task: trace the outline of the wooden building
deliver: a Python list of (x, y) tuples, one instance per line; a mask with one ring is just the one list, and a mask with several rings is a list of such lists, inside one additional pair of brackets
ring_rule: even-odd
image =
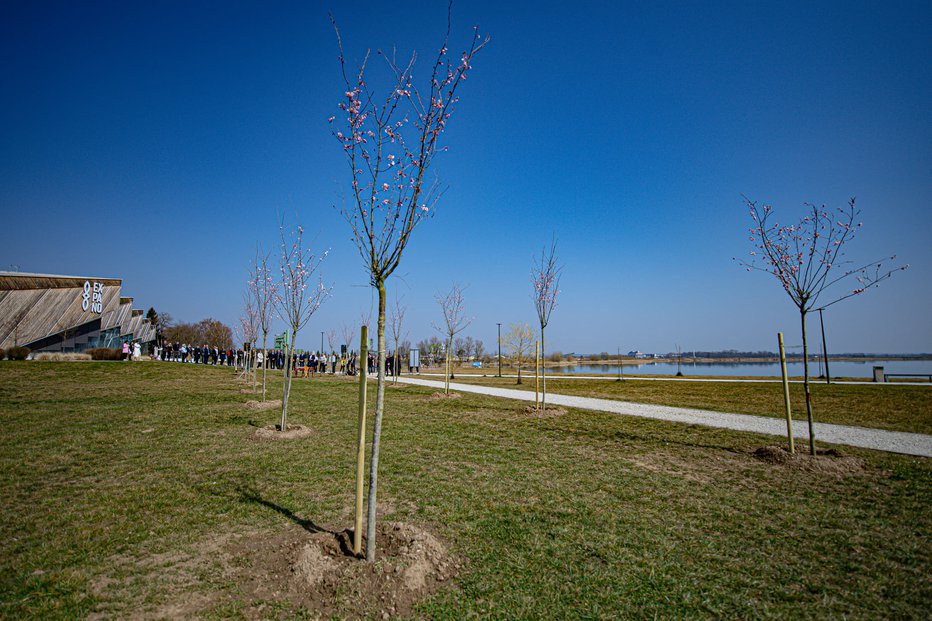
[(133, 298), (121, 296), (122, 279), (108, 278), (93, 278), (8, 272), (0, 272), (0, 348), (6, 349), (15, 346), (25, 346), (34, 351), (80, 351), (96, 347), (119, 347), (123, 341), (138, 341), (144, 346), (155, 341), (155, 328), (143, 315), (143, 311), (132, 308)]

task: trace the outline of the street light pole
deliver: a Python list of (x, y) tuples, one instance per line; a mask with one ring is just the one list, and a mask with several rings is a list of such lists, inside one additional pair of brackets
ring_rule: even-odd
[(497, 323), (498, 329), (498, 378), (502, 377), (502, 372), (501, 349), (501, 323), (499, 322)]
[(320, 351), (322, 355), (324, 352), (324, 331), (321, 331), (321, 347)]

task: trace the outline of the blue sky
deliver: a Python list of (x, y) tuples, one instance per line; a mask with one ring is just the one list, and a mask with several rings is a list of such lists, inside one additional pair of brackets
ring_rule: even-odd
[[(778, 329), (798, 345), (798, 313), (775, 279), (742, 270), (732, 259), (751, 250), (742, 195), (774, 204), (788, 222), (798, 217), (806, 201), (838, 207), (856, 195), (864, 227), (848, 255), (865, 261), (893, 253), (912, 266), (876, 290), (834, 306), (826, 315), (830, 351), (932, 351), (928, 310), (932, 302), (932, 105), (932, 6), (927, 3), (745, 3), (494, 2), (461, 0), (454, 5), (452, 50), (466, 46), (474, 24), (493, 39), (477, 57), (443, 142), (451, 149), (435, 160), (433, 169), (447, 187), (434, 218), (419, 227), (389, 288), (409, 307), (407, 329), (412, 342), (429, 335), (441, 316), (434, 295), (462, 283), (473, 324), (466, 332), (494, 349), (496, 323), (535, 322), (529, 274), (534, 258), (555, 233), (564, 270), (561, 295), (547, 331), (548, 350), (587, 352), (608, 350), (774, 349)], [(322, 270), (334, 294), (312, 320), (298, 344), (313, 348), (324, 330), (359, 322), (374, 300), (347, 226), (336, 209), (349, 185), (347, 165), (327, 123), (344, 93), (328, 13), (332, 8), (351, 61), (373, 48), (434, 53), (446, 22), (446, 2), (341, 3), (5, 3), (0, 10), (0, 132), (0, 269), (124, 278), (124, 294), (186, 322), (212, 316), (233, 325), (239, 317), (248, 264), (257, 243), (275, 251), (278, 214), (300, 222), (330, 254)]]

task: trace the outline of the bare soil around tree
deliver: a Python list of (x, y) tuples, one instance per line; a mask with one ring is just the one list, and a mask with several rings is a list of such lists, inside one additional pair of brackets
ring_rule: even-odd
[(282, 405), (281, 399), (277, 399), (275, 400), (268, 400), (264, 401), (252, 400), (247, 401), (244, 405), (246, 409), (258, 411), (264, 411), (277, 409), (281, 409)]
[(438, 537), (422, 527), (404, 523), (383, 523), (377, 529), (377, 563), (368, 563), (352, 553), (352, 532), (348, 530), (335, 533), (327, 531), (310, 532), (306, 529), (292, 528), (276, 535), (242, 539), (230, 550), (233, 557), (244, 559), (237, 580), (248, 600), (276, 601), (295, 610), (308, 609), (327, 619), (336, 614), (341, 618), (366, 618), (385, 619), (411, 616), (416, 603), (450, 582), (461, 564), (449, 554), (447, 545)]

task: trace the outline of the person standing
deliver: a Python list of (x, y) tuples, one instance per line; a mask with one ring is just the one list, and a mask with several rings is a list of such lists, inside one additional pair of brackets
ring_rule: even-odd
[(122, 359), (126, 361), (130, 361), (130, 349), (128, 341), (124, 341), (122, 345)]

